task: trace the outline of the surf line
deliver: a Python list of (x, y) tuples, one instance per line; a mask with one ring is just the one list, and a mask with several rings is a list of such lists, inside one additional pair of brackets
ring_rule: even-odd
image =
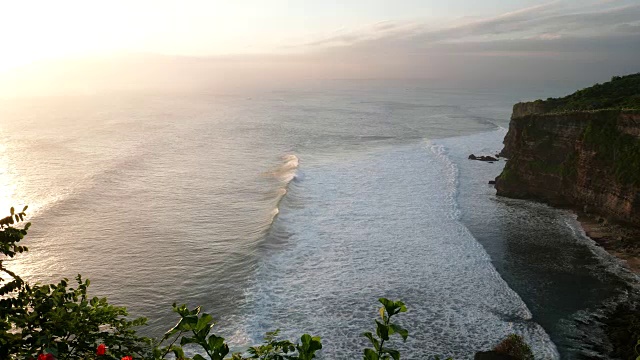
[(272, 225), (280, 211), (280, 205), (285, 196), (288, 192), (290, 183), (296, 180), (298, 176), (299, 158), (294, 154), (289, 154), (282, 157), (282, 162), (278, 168), (268, 174), (273, 176), (281, 183), (281, 187), (277, 191), (277, 195), (275, 203), (275, 207), (271, 212), (270, 224)]

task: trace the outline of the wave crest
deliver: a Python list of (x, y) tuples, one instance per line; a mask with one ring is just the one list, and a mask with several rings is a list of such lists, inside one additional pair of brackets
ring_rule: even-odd
[(279, 213), (279, 209), (281, 201), (287, 193), (290, 182), (297, 178), (297, 172), (299, 165), (299, 158), (294, 154), (287, 154), (282, 157), (282, 163), (274, 170), (269, 173), (269, 174), (277, 179), (281, 183), (281, 187), (277, 191), (276, 204), (275, 208), (271, 213), (271, 222), (272, 224)]

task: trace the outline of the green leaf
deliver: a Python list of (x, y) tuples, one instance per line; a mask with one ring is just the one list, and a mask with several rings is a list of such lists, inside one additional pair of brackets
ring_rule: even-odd
[(208, 338), (207, 343), (209, 347), (210, 351), (217, 351), (224, 346), (224, 338), (213, 335)]
[(383, 352), (390, 355), (394, 360), (399, 360), (400, 358), (400, 352), (396, 350), (387, 348), (383, 348), (382, 351)]
[(171, 347), (171, 350), (176, 358), (177, 359), (181, 359), (185, 358), (184, 349), (183, 351), (182, 347), (176, 346), (175, 345)]
[(381, 323), (377, 320), (375, 320), (377, 327), (376, 332), (379, 337), (384, 341), (389, 340), (389, 328), (386, 324)]
[(390, 334), (397, 333), (403, 338), (403, 341), (406, 341), (407, 338), (409, 333), (407, 332), (409, 331), (400, 326), (396, 324), (390, 324)]
[(46, 348), (45, 351), (46, 353), (50, 353), (55, 357), (59, 356), (58, 355), (58, 350), (55, 348)]
[(180, 339), (180, 345), (183, 346), (188, 344), (197, 343), (197, 339), (193, 338), (195, 337), (189, 337), (185, 336)]
[(305, 334), (301, 336), (301, 344), (297, 348), (299, 355), (299, 360), (310, 360), (315, 358), (315, 352), (323, 348), (322, 346), (320, 337), (313, 337), (309, 334)]
[(406, 312), (407, 310), (406, 306), (405, 305), (402, 301), (394, 301), (384, 298), (380, 298), (378, 302), (382, 303), (386, 310), (389, 317), (390, 317), (397, 314), (401, 312)]
[(363, 335), (368, 338), (374, 347), (376, 351), (379, 351), (380, 349), (379, 341), (378, 340), (374, 338), (373, 334), (371, 332), (367, 332), (363, 334)]
[(367, 360), (379, 360), (378, 354), (372, 349), (367, 348), (365, 349), (364, 350), (364, 359)]
[(213, 317), (209, 314), (205, 313), (197, 320), (197, 324), (195, 326), (195, 331), (199, 331), (203, 330), (206, 326), (212, 322), (213, 322)]

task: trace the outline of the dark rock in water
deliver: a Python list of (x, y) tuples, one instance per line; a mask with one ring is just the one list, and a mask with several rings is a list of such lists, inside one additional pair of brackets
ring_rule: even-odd
[(473, 154), (472, 154), (470, 155), (469, 155), (468, 159), (473, 160), (483, 161), (492, 162), (498, 161), (498, 159), (491, 156), (477, 156)]
[(512, 356), (500, 353), (493, 351), (489, 351), (485, 352), (479, 352), (475, 354), (474, 359), (475, 360), (518, 360), (518, 359)]
[(500, 154), (495, 154), (496, 159), (497, 158), (500, 158)]
[(488, 184), (491, 185), (495, 185), (496, 183), (496, 181), (494, 180), (489, 180)]
[(495, 162), (491, 161), (488, 161), (488, 163), (493, 164)]

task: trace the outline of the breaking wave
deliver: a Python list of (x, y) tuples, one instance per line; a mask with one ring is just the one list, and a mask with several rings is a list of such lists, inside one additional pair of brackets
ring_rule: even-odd
[[(283, 336), (293, 338), (297, 333), (306, 332), (321, 336), (330, 346), (323, 350), (322, 359), (355, 358), (360, 354), (361, 332), (369, 327), (376, 310), (375, 302), (378, 297), (400, 298), (408, 304), (411, 315), (405, 318), (413, 335), (401, 349), (408, 359), (422, 359), (434, 354), (467, 358), (480, 349), (488, 349), (509, 333), (516, 332), (524, 335), (541, 358), (557, 359), (555, 347), (544, 330), (532, 318), (531, 313), (518, 295), (510, 289), (492, 265), (487, 253), (459, 220), (460, 212), (457, 205), (458, 168), (448, 157), (446, 146), (429, 143), (427, 149), (423, 143), (372, 153), (366, 157), (305, 168), (305, 182), (295, 183), (295, 196), (285, 198), (286, 204), (270, 229), (267, 243), (280, 245), (277, 252), (263, 253), (255, 278), (247, 289), (246, 325), (251, 340), (258, 342), (264, 332), (277, 328), (283, 329)], [(305, 206), (290, 206), (300, 201)]]
[(279, 182), (279, 186), (276, 191), (275, 208), (270, 212), (271, 219), (270, 223), (273, 223), (280, 212), (280, 205), (283, 199), (288, 192), (290, 183), (296, 180), (298, 175), (297, 172), (299, 165), (299, 158), (293, 154), (289, 154), (282, 157), (282, 162), (276, 169), (269, 173), (272, 176)]

